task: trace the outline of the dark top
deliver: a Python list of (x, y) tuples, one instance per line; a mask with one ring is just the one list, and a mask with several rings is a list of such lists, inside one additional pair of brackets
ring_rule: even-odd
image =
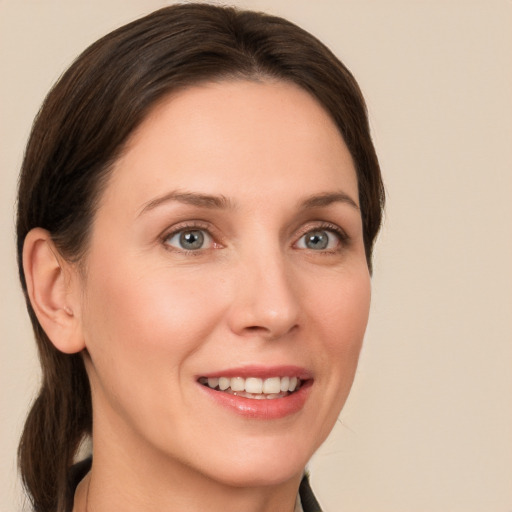
[[(88, 458), (74, 465), (70, 473), (69, 482), (68, 511), (72, 512), (74, 492), (79, 483), (85, 476), (91, 468), (92, 458)], [(301, 502), (304, 512), (322, 512), (320, 506), (313, 493), (309, 483), (308, 475), (305, 474), (300, 484), (299, 491)]]

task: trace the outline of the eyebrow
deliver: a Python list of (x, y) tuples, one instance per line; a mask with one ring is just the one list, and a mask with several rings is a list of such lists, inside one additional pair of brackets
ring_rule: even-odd
[(341, 191), (331, 193), (322, 193), (311, 196), (306, 199), (300, 203), (300, 209), (308, 209), (319, 208), (329, 206), (334, 203), (344, 203), (350, 206), (359, 211), (360, 209), (357, 203), (349, 195)]
[(194, 206), (211, 209), (234, 209), (234, 204), (230, 199), (222, 195), (211, 195), (193, 192), (173, 191), (171, 192), (145, 203), (140, 212), (139, 216), (148, 211), (152, 210), (165, 203), (175, 201)]
[[(235, 209), (235, 203), (225, 196), (221, 195), (212, 195), (194, 192), (188, 192), (175, 190), (154, 199), (144, 204), (140, 211), (139, 216), (165, 203), (174, 201), (194, 206), (210, 209)], [(340, 191), (338, 192), (329, 192), (317, 194), (309, 197), (304, 200), (299, 202), (299, 209), (305, 210), (330, 206), (332, 203), (343, 203), (348, 205), (359, 211), (359, 207), (355, 201), (345, 192)]]

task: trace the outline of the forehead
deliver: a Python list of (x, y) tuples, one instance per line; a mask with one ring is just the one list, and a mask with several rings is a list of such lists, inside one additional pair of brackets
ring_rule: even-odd
[(249, 198), (263, 200), (277, 190), (291, 199), (310, 190), (310, 194), (341, 188), (357, 200), (357, 180), (352, 158), (335, 124), (314, 97), (294, 84), (278, 82), (231, 81), (194, 86), (171, 95), (157, 105), (131, 137), (123, 154), (115, 164), (103, 201), (114, 195), (136, 207), (171, 189), (196, 190), (206, 194), (219, 194), (242, 199)]

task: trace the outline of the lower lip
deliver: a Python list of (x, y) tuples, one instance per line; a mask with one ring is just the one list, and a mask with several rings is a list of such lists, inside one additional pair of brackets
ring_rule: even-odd
[(308, 380), (303, 382), (299, 390), (281, 398), (267, 399), (251, 399), (212, 389), (202, 384), (198, 384), (206, 394), (220, 405), (229, 409), (242, 416), (253, 419), (270, 420), (282, 418), (299, 412), (303, 407), (309, 395), (313, 381)]

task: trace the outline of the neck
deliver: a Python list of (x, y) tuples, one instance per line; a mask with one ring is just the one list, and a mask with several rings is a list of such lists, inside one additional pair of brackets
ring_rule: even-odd
[(94, 469), (84, 479), (77, 489), (73, 512), (109, 512), (113, 510), (122, 510), (126, 512), (167, 511), (172, 510), (192, 512), (202, 512), (206, 510), (213, 512), (238, 512), (242, 510), (249, 512), (294, 512), (296, 499), (300, 480), (280, 489), (268, 488), (229, 488), (225, 486), (213, 485), (209, 482), (198, 487), (193, 485), (185, 486), (176, 485), (170, 477), (165, 488), (154, 486), (141, 488), (139, 479), (135, 479), (136, 485), (131, 487), (129, 482), (118, 479), (106, 483), (102, 472)]

